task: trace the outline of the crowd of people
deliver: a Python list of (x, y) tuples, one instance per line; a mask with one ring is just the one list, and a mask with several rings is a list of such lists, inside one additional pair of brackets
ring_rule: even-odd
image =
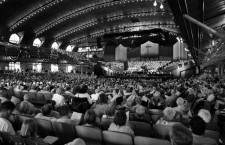
[[(166, 80), (154, 79), (149, 80), (139, 78), (135, 79), (119, 78), (100, 78), (76, 75), (77, 74), (41, 74), (18, 73), (14, 74), (2, 74), (0, 78), (0, 98), (1, 102), (0, 109), (0, 144), (15, 144), (15, 142), (22, 142), (27, 145), (38, 144), (47, 144), (45, 139), (41, 138), (37, 132), (37, 127), (34, 120), (36, 118), (57, 122), (79, 125), (108, 130), (109, 131), (125, 133), (135, 137), (135, 131), (129, 123), (129, 121), (133, 121), (144, 122), (150, 125), (152, 128), (149, 132), (153, 138), (158, 138), (157, 134), (161, 134), (153, 129), (154, 125), (162, 125), (169, 130), (165, 138), (169, 140), (172, 145), (215, 145), (222, 144), (224, 138), (223, 133), (222, 126), (218, 126), (219, 122), (218, 117), (225, 108), (225, 80), (223, 79), (206, 74), (186, 79), (170, 79)], [(37, 104), (31, 101), (35, 95), (42, 94), (46, 100), (44, 104)], [(77, 138), (74, 140), (67, 145), (85, 145), (85, 139)], [(205, 135), (206, 130), (213, 130), (219, 133), (219, 137), (215, 138)], [(32, 117), (23, 121), (22, 125), (18, 125), (16, 116), (23, 115)], [(102, 125), (101, 122), (105, 119), (111, 119), (111, 123)], [(151, 112), (156, 112), (160, 114), (156, 119)]]
[(171, 61), (152, 61), (148, 60), (150, 61), (129, 61), (128, 64), (128, 71), (132, 72), (135, 71), (142, 71), (144, 69), (148, 70), (150, 72), (157, 72), (159, 68), (164, 66)]

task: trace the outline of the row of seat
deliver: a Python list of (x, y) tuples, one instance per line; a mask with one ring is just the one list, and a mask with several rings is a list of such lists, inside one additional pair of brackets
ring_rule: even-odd
[[(165, 139), (169, 140), (169, 127), (164, 125), (156, 125), (152, 128), (149, 124), (141, 122), (130, 121), (129, 123), (134, 131), (136, 137), (134, 137), (134, 138), (127, 134), (115, 132), (111, 132), (106, 130), (102, 130), (98, 128), (76, 125), (69, 124), (56, 122), (52, 122), (48, 120), (39, 119), (35, 119), (36, 124), (37, 122), (38, 130), (38, 134), (42, 137), (51, 136), (55, 136), (59, 138), (57, 144), (64, 144), (71, 141), (77, 137), (83, 138), (87, 143), (92, 145), (94, 144), (98, 145), (103, 143), (107, 145), (123, 145), (127, 144), (128, 145), (132, 144), (143, 145), (146, 143), (146, 145), (150, 143), (154, 145), (154, 144), (158, 144), (163, 143), (163, 144), (170, 143)], [(212, 131), (207, 131), (206, 136), (210, 137), (216, 140), (218, 140), (220, 135), (216, 132)], [(29, 118), (30, 117), (20, 116), (21, 121), (22, 121)]]

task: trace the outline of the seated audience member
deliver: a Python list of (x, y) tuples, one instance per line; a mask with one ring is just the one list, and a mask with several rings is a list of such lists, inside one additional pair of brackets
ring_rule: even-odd
[(32, 85), (30, 90), (29, 91), (29, 92), (34, 93), (36, 93), (37, 92), (36, 87), (35, 85)]
[(91, 98), (89, 94), (87, 93), (88, 89), (88, 86), (84, 85), (83, 85), (79, 91), (80, 92), (76, 94), (75, 97), (82, 98), (87, 98), (87, 99), (90, 105), (91, 104), (92, 104)]
[(70, 96), (71, 97), (75, 97), (75, 96), (72, 92), (72, 90), (70, 86), (67, 86), (66, 88), (66, 92), (65, 90), (64, 94)]
[(59, 118), (60, 116), (59, 112), (55, 111), (56, 110), (55, 107), (55, 103), (56, 105), (55, 101), (51, 100), (48, 100), (47, 103), (48, 104), (50, 105), (52, 109), (51, 114), (51, 116), (54, 116), (55, 118)]
[(99, 127), (100, 121), (97, 117), (95, 113), (92, 109), (88, 109), (90, 110), (87, 110), (84, 116), (83, 123), (84, 126), (97, 127)]
[(12, 96), (11, 101), (15, 106), (15, 108), (13, 112), (11, 113), (16, 114), (20, 114), (19, 109), (21, 101), (19, 98)]
[(8, 101), (8, 99), (2, 94), (2, 90), (0, 90), (0, 100), (2, 103)]
[(187, 118), (191, 117), (190, 106), (187, 100), (184, 99), (180, 97), (176, 100), (177, 106), (178, 107), (174, 107), (175, 110), (179, 112), (186, 118)]
[(114, 102), (112, 104), (116, 103), (114, 104), (116, 105), (112, 105), (109, 107), (114, 107), (115, 110), (121, 110), (119, 109), (125, 107), (123, 105), (124, 99), (121, 95), (120, 97), (116, 98)]
[(147, 123), (152, 124), (152, 120), (150, 115), (147, 111), (147, 110), (144, 106), (140, 105), (137, 105), (135, 111), (135, 113), (130, 113), (129, 120), (132, 121), (146, 122)]
[(13, 103), (14, 103), (15, 106), (19, 105), (21, 102), (22, 101), (18, 98), (13, 96), (12, 97), (10, 101)]
[(65, 144), (66, 145), (86, 145), (86, 144), (83, 139), (78, 138), (69, 143)]
[(81, 87), (78, 85), (79, 86), (75, 86), (73, 89), (72, 93), (76, 95), (76, 94), (80, 92)]
[(7, 102), (3, 102), (0, 107), (0, 131), (2, 132), (6, 132), (10, 134), (11, 135), (15, 135), (15, 131), (10, 121), (8, 120), (10, 116), (11, 115), (13, 110), (15, 109), (15, 105), (11, 102), (9, 101), (5, 101)]
[(18, 109), (19, 113), (25, 115), (33, 115), (35, 112), (35, 110), (30, 106), (28, 102), (24, 102), (24, 101), (20, 103)]
[(187, 128), (181, 124), (174, 124), (171, 128), (170, 132), (169, 133), (170, 137), (171, 145), (192, 145), (193, 141), (193, 138), (191, 133), (188, 128)]
[(22, 123), (21, 129), (19, 133), (19, 134), (23, 139), (26, 143), (28, 145), (46, 145), (48, 144), (44, 142), (43, 139), (39, 138), (37, 134), (37, 127), (33, 119), (26, 119), (28, 120), (24, 120), (23, 125)]
[(163, 112), (163, 117), (159, 119), (156, 123), (157, 124), (167, 125), (171, 125), (175, 123), (176, 122), (181, 122), (182, 120), (182, 115), (173, 108), (169, 107), (168, 107), (164, 109)]
[(40, 93), (44, 96), (46, 100), (51, 100), (52, 98), (51, 99), (52, 95), (50, 91), (49, 92), (50, 88), (49, 86), (44, 86), (46, 87), (42, 87), (44, 88), (38, 92)]
[(202, 118), (198, 116), (195, 116), (191, 119), (190, 124), (191, 130), (193, 134), (193, 145), (217, 145), (217, 142), (214, 140), (210, 138), (204, 136), (205, 131), (206, 127), (206, 124)]
[(205, 122), (205, 123), (209, 123), (211, 120), (211, 114), (208, 110), (204, 109), (200, 109), (198, 113), (198, 116), (202, 118)]
[(102, 93), (104, 92), (102, 92), (98, 89), (95, 89), (95, 93), (91, 95), (91, 99), (94, 103), (95, 102), (99, 99), (99, 95)]
[(166, 103), (161, 94), (159, 91), (155, 91), (153, 94), (153, 97), (151, 99), (152, 107), (155, 107), (152, 109), (160, 109), (164, 108), (165, 103)]
[(129, 107), (132, 107), (134, 105), (140, 104), (141, 99), (140, 98), (137, 93), (137, 90), (134, 89), (133, 88), (132, 93), (127, 99), (127, 103), (125, 104)]
[(72, 124), (76, 124), (76, 122), (71, 120), (69, 114), (69, 107), (64, 105), (65, 106), (61, 106), (57, 108), (58, 111), (60, 115), (60, 117), (55, 121), (59, 122)]
[(100, 94), (98, 99), (97, 102), (92, 106), (94, 107), (92, 107), (95, 112), (97, 116), (101, 118), (102, 115), (105, 114), (106, 109), (107, 111), (108, 105), (108, 97), (104, 94)]
[(52, 115), (52, 106), (49, 104), (44, 105), (41, 109), (41, 113), (39, 113), (34, 117), (37, 118), (49, 120), (53, 120), (56, 119), (55, 116)]
[(63, 95), (62, 97), (63, 92), (62, 88), (57, 88), (56, 91), (57, 92), (53, 95), (52, 100), (56, 102), (55, 106), (57, 107), (65, 105), (65, 99)]
[(125, 111), (119, 111), (115, 113), (115, 117), (114, 118), (113, 123), (111, 123), (108, 129), (109, 131), (113, 131), (117, 132), (126, 133), (131, 135), (134, 136), (134, 132), (130, 127), (126, 125), (127, 117)]
[(36, 109), (37, 110), (33, 104), (29, 102), (29, 97), (26, 93), (24, 96), (24, 101), (21, 102), (19, 108), (20, 113), (25, 114), (33, 115), (31, 114), (35, 113)]

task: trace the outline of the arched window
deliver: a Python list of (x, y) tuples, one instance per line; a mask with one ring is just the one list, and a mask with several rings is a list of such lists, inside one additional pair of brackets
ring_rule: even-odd
[(66, 49), (66, 51), (71, 52), (73, 51), (74, 47), (74, 45), (68, 45)]
[(73, 68), (73, 66), (72, 65), (68, 65), (67, 68), (67, 72), (70, 73), (72, 72)]
[(60, 42), (53, 42), (52, 46), (50, 47), (53, 49), (59, 49), (59, 48), (61, 44)]
[(51, 72), (58, 72), (59, 69), (57, 64), (51, 64)]
[(33, 71), (37, 72), (41, 72), (42, 70), (42, 64), (40, 63), (33, 63)]
[(9, 62), (9, 65), (8, 70), (17, 71), (21, 71), (20, 62)]
[(11, 35), (9, 39), (9, 42), (16, 44), (19, 44), (20, 43), (20, 39), (19, 35), (14, 33), (14, 34)]
[(42, 47), (40, 46), (44, 43), (39, 39), (41, 38), (36, 38), (33, 42), (33, 46), (38, 47)]

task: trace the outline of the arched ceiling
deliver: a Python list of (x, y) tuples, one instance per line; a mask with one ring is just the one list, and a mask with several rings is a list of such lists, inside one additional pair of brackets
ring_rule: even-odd
[[(179, 32), (173, 20), (173, 15), (166, 1), (162, 0), (157, 0), (158, 4), (157, 7), (153, 6), (154, 0), (4, 0), (0, 5), (0, 18), (2, 25), (0, 25), (5, 31), (1, 33), (7, 40), (11, 33), (23, 31), (25, 35), (29, 35), (26, 42), (30, 42), (36, 37), (46, 37), (49, 43), (55, 40), (58, 40), (67, 43), (73, 43), (75, 44), (81, 41), (85, 41), (89, 37), (93, 38), (98, 37), (108, 32), (119, 31), (131, 31), (136, 29), (140, 29), (160, 28), (175, 32)], [(161, 9), (159, 6), (161, 2), (165, 8)]]
[[(80, 44), (92, 41), (96, 43), (96, 39), (106, 33), (134, 31), (141, 30), (147, 30), (155, 28), (160, 28), (177, 33), (181, 33), (185, 40), (188, 44), (193, 57), (197, 60), (203, 54), (198, 52), (205, 52), (206, 44), (211, 44), (205, 41), (211, 41), (212, 37), (201, 28), (185, 19), (182, 15), (187, 14), (217, 30), (224, 33), (225, 19), (225, 0), (156, 0), (159, 4), (155, 7), (153, 4), (155, 0), (0, 0), (0, 41), (8, 41), (10, 34), (23, 31), (25, 41), (21, 41), (26, 45), (31, 45), (33, 40), (37, 37), (46, 37), (45, 47), (49, 47), (54, 40), (62, 41), (63, 45), (61, 46), (66, 46), (68, 44)], [(162, 10), (159, 6), (160, 2), (165, 6)]]

